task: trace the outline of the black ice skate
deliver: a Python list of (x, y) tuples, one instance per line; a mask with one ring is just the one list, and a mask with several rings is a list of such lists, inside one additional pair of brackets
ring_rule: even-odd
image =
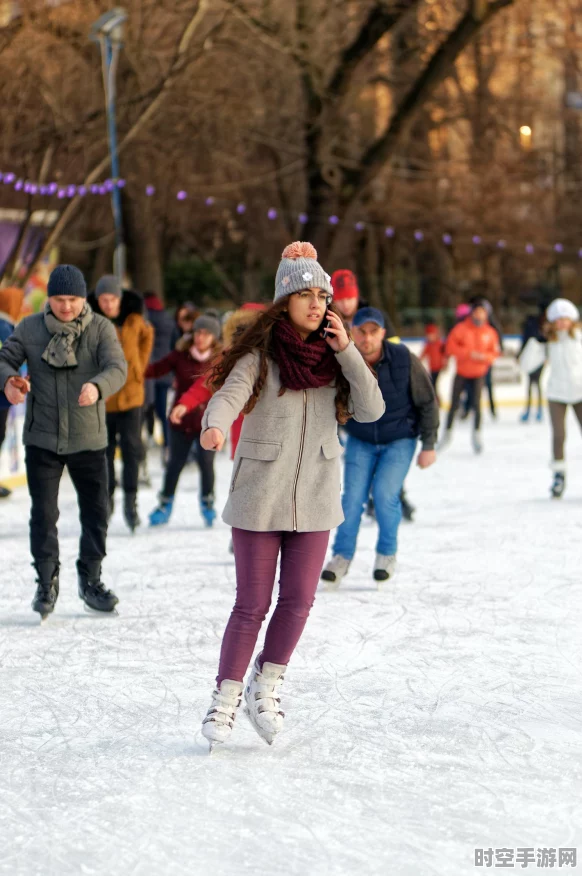
[(53, 612), (59, 593), (59, 565), (50, 561), (33, 564), (37, 571), (38, 576), (37, 581), (37, 589), (32, 604), (32, 609), (40, 614), (41, 623)]
[(137, 495), (134, 493), (126, 493), (124, 496), (124, 506), (123, 511), (125, 520), (132, 533), (138, 528), (141, 522), (137, 510)]
[(78, 590), (79, 596), (88, 608), (100, 613), (109, 614), (115, 613), (115, 607), (119, 601), (116, 595), (111, 591), (106, 589), (103, 583), (100, 579), (100, 567), (92, 568), (80, 561), (77, 563), (78, 575)]
[(565, 472), (554, 472), (554, 479), (551, 488), (551, 494), (552, 498), (561, 498), (563, 494), (565, 487)]

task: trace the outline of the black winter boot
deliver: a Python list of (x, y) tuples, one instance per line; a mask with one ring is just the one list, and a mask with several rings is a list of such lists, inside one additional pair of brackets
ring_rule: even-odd
[(137, 510), (137, 493), (125, 493), (124, 498), (124, 506), (123, 511), (125, 520), (132, 533), (137, 529), (141, 522)]
[(42, 561), (32, 564), (37, 572), (37, 589), (32, 604), (33, 610), (41, 615), (41, 620), (44, 620), (49, 614), (53, 612), (59, 593), (59, 566), (58, 562), (52, 561)]
[(116, 606), (119, 601), (116, 595), (111, 591), (106, 589), (100, 578), (101, 572), (100, 565), (93, 563), (86, 563), (81, 560), (77, 561), (78, 579), (78, 590), (79, 596), (85, 603), (88, 607), (101, 612), (113, 612)]

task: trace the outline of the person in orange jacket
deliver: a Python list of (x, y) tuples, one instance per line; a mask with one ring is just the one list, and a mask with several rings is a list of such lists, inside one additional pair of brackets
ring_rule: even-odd
[(437, 382), (441, 371), (446, 367), (447, 359), (445, 352), (445, 343), (442, 338), (439, 328), (436, 324), (427, 324), (425, 328), (425, 343), (420, 356), (421, 361), (426, 361), (439, 406), (440, 408), (440, 401), (437, 389)]
[(500, 354), (499, 340), (496, 330), (489, 324), (487, 308), (484, 301), (479, 299), (474, 302), (470, 316), (459, 323), (452, 329), (448, 337), (445, 348), (446, 355), (455, 357), (457, 365), (457, 372), (453, 383), (452, 398), (444, 436), (440, 445), (442, 450), (450, 443), (452, 436), (452, 428), (463, 390), (467, 389), (472, 399), (475, 413), (474, 428), (472, 438), (473, 450), (479, 454), (483, 448), (480, 431), (481, 419), (480, 400), (485, 378), (493, 362)]

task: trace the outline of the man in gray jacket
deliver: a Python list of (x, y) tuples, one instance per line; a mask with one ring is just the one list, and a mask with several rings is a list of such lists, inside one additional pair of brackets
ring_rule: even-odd
[[(11, 405), (27, 400), (23, 440), (26, 450), (26, 470), (31, 501), (30, 540), (38, 584), (32, 607), (44, 618), (53, 611), (59, 593), (59, 549), (57, 531), (59, 482), (66, 465), (77, 493), (82, 531), (77, 567), (80, 598), (93, 610), (112, 612), (119, 599), (101, 583), (101, 563), (106, 553), (108, 487), (107, 480), (105, 399), (120, 389), (126, 381), (127, 365), (113, 326), (106, 318), (94, 314), (87, 303), (87, 290), (83, 274), (73, 266), (61, 265), (52, 272), (48, 285), (48, 299), (43, 312), (25, 318), (0, 350), (0, 383)], [(28, 366), (28, 379), (19, 376), (19, 369), (26, 362)]]

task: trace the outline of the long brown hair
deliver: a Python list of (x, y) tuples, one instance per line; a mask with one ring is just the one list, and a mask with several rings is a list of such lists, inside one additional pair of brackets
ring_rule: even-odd
[[(254, 384), (252, 394), (243, 410), (243, 414), (249, 414), (254, 408), (265, 385), (268, 374), (268, 359), (273, 358), (272, 347), (272, 339), (274, 326), (283, 320), (289, 320), (286, 311), (289, 296), (286, 296), (260, 315), (239, 337), (235, 337), (232, 344), (213, 365), (207, 383), (214, 393), (222, 387), (236, 364), (245, 355), (253, 351), (259, 354), (259, 372)], [(348, 408), (350, 385), (342, 372), (338, 370), (335, 401), (337, 422), (341, 424), (345, 424), (352, 415)], [(338, 310), (332, 304), (327, 308), (342, 318)], [(283, 386), (278, 394), (282, 395), (286, 390)]]
[[(542, 328), (543, 333), (549, 342), (554, 342), (558, 340), (558, 333), (555, 327), (555, 323), (546, 320)], [(576, 331), (582, 328), (582, 323), (572, 321), (572, 325), (568, 331), (569, 338), (575, 338)]]

